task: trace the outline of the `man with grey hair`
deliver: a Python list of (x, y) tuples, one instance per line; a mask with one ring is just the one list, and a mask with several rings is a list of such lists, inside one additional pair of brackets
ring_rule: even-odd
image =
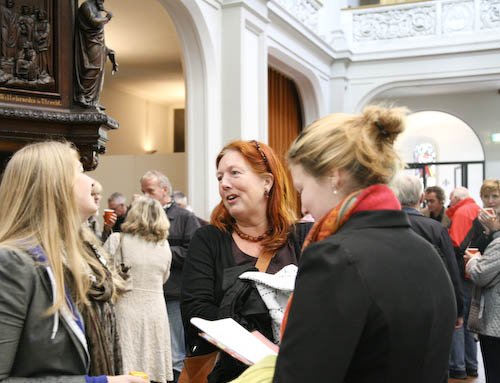
[(192, 209), (189, 205), (188, 202), (187, 197), (183, 192), (179, 190), (175, 190), (173, 193), (173, 198), (176, 203), (180, 206), (190, 211), (192, 211)]
[(156, 170), (146, 172), (140, 181), (143, 194), (159, 201), (162, 205), (170, 221), (170, 226), (168, 240), (172, 253), (172, 260), (170, 276), (164, 286), (164, 294), (166, 302), (171, 336), (171, 342), (172, 358), (174, 377), (174, 382), (177, 382), (179, 376), (183, 366), (183, 361), (186, 355), (186, 348), (184, 332), (180, 309), (180, 291), (182, 271), (185, 259), (191, 238), (200, 225), (195, 215), (187, 210), (177, 205), (172, 196), (173, 189), (167, 176)]
[(437, 221), (423, 215), (418, 209), (422, 203), (424, 198), (423, 187), (421, 180), (415, 176), (405, 173), (399, 173), (392, 182), (392, 187), (394, 191), (409, 219), (411, 227), (415, 232), (433, 245), (436, 249), (443, 260), (454, 287), (456, 297), (457, 309), (457, 318), (456, 329), (460, 328), (463, 323), (463, 311), (464, 313), (462, 286), (454, 250), (447, 229)]
[(126, 198), (122, 193), (118, 192), (113, 192), (108, 199), (108, 208), (114, 210), (114, 212), (109, 219), (109, 223), (105, 222), (102, 234), (102, 241), (105, 242), (112, 232), (121, 232), (121, 226), (125, 220), (127, 215), (128, 209), (126, 203)]

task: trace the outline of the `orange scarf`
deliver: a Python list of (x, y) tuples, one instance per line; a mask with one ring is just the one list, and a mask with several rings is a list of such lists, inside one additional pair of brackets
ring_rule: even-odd
[[(401, 205), (390, 188), (385, 185), (377, 184), (354, 192), (350, 194), (334, 208), (326, 214), (317, 222), (314, 225), (309, 232), (304, 242), (302, 252), (310, 243), (322, 241), (338, 231), (345, 222), (354, 214), (361, 211), (380, 210), (401, 210)], [(282, 339), (287, 322), (289, 312), (293, 297), (293, 292), (288, 301), (282, 322), (280, 338)]]

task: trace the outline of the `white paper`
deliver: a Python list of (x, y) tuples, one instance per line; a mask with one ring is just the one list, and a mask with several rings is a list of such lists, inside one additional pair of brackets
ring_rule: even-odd
[(191, 319), (191, 323), (222, 345), (222, 349), (226, 348), (242, 356), (252, 363), (257, 363), (265, 357), (269, 355), (277, 355), (277, 353), (266, 345), (247, 330), (231, 318), (227, 318), (213, 321), (206, 320), (196, 317)]

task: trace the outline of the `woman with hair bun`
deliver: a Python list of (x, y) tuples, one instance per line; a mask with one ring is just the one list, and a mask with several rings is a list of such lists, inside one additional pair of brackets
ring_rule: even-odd
[[(455, 299), (451, 282), (436, 250), (411, 230), (408, 219), (388, 184), (402, 163), (393, 146), (396, 137), (404, 130), (406, 110), (401, 108), (387, 109), (370, 105), (359, 115), (332, 114), (311, 125), (293, 143), (287, 155), (295, 186), (301, 197), (303, 209), (312, 214), (317, 222), (307, 237), (284, 333), (273, 382), (277, 383), (312, 382), (441, 382), (445, 380), (452, 335), (456, 317)], [(296, 368), (301, 364), (309, 368)]]
[[(388, 184), (402, 163), (393, 146), (394, 139), (404, 130), (406, 109), (387, 109), (369, 105), (361, 115), (332, 114), (312, 124), (297, 137), (287, 154), (295, 188), (300, 192), (303, 210), (313, 216), (316, 222), (305, 241), (293, 296), (290, 300), (284, 320), (281, 347), (277, 358), (272, 383), (334, 382), (375, 382), (436, 383), (445, 381), (452, 335), (456, 318), (455, 298), (450, 280), (437, 252), (429, 243), (412, 231), (407, 217)], [(252, 371), (248, 371), (236, 382), (249, 382)], [(261, 363), (269, 365), (273, 360), (265, 359)]]

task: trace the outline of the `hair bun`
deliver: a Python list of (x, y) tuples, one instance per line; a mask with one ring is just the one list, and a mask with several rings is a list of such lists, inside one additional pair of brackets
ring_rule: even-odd
[(390, 142), (394, 142), (398, 135), (404, 131), (406, 124), (406, 116), (408, 113), (408, 109), (403, 107), (395, 108), (391, 108), (391, 109), (375, 105), (371, 105), (364, 108), (362, 115), (362, 118), (368, 122), (367, 125), (373, 129), (373, 135), (383, 140), (389, 140)]

